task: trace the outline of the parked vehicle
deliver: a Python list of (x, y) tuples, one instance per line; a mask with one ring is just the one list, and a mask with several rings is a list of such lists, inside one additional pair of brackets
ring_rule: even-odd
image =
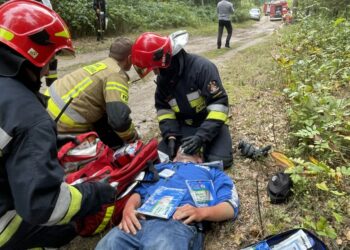
[(252, 8), (251, 10), (250, 8), (249, 14), (250, 18), (256, 20), (260, 21), (261, 15), (260, 9), (258, 8)]
[(270, 4), (270, 19), (271, 21), (276, 20), (282, 20), (282, 17), (288, 13), (288, 5), (287, 1), (272, 1)]

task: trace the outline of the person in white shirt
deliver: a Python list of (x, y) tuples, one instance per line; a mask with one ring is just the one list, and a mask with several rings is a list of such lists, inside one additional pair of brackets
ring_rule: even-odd
[(230, 48), (230, 41), (232, 34), (231, 14), (235, 13), (234, 12), (233, 4), (230, 2), (226, 0), (221, 0), (217, 5), (217, 11), (219, 23), (218, 31), (217, 44), (217, 48), (220, 49), (221, 47), (221, 41), (224, 27), (225, 27), (227, 31), (227, 35), (225, 45), (226, 48)]

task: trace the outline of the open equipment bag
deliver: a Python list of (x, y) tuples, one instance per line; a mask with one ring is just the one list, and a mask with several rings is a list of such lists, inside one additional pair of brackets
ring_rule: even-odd
[(297, 228), (299, 229), (294, 229), (286, 231), (281, 233), (266, 237), (265, 239), (261, 241), (248, 246), (240, 250), (296, 250), (294, 249), (303, 250), (328, 250), (327, 246), (313, 233), (303, 228)]
[(145, 171), (150, 171), (154, 173), (154, 181), (158, 180), (158, 174), (152, 164), (159, 162), (157, 147), (157, 140), (153, 139), (145, 144), (139, 140), (120, 149), (115, 152), (101, 141), (95, 132), (90, 132), (76, 136), (79, 144), (70, 142), (61, 147), (58, 153), (58, 158), (66, 173), (65, 181), (72, 185), (84, 182), (91, 182), (95, 181), (108, 182), (117, 189), (115, 203), (104, 205), (97, 214), (90, 215), (77, 222), (79, 236), (88, 236), (99, 233), (110, 226), (117, 225), (121, 219), (123, 209), (134, 187), (141, 181), (145, 175)]

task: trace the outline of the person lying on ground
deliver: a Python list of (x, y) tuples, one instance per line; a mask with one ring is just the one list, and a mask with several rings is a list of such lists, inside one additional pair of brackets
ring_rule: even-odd
[[(162, 163), (155, 166), (160, 176), (159, 181), (154, 183), (142, 183), (137, 187), (125, 206), (121, 223), (101, 239), (96, 248), (97, 250), (132, 249), (157, 249), (161, 250), (165, 249), (169, 250), (194, 249), (202, 249), (204, 237), (203, 230), (203, 222), (208, 221), (219, 222), (217, 221), (233, 220), (237, 217), (239, 208), (239, 200), (235, 186), (232, 180), (222, 171), (217, 168), (201, 165), (201, 161), (196, 156), (182, 155), (178, 153), (177, 157), (175, 158), (176, 162)], [(137, 211), (146, 200), (157, 190), (165, 187), (186, 190), (184, 195), (171, 218), (165, 219), (143, 215)], [(200, 192), (192, 196), (187, 185), (193, 181), (212, 183), (212, 189), (209, 185), (200, 190), (192, 190), (192, 193)], [(211, 195), (204, 195), (204, 199), (199, 198), (203, 192)], [(150, 172), (146, 177), (146, 180), (153, 176)], [(192, 197), (197, 197), (195, 202)], [(167, 175), (162, 175), (165, 171)]]
[(110, 147), (117, 147), (122, 145), (126, 142), (132, 142), (138, 138), (138, 134), (130, 116), (131, 111), (128, 105), (129, 77), (126, 72), (130, 70), (131, 66), (131, 55), (132, 41), (125, 37), (118, 37), (112, 44), (110, 48), (109, 57), (99, 62), (84, 66), (68, 74), (54, 82), (45, 93), (51, 97), (48, 102), (48, 111), (53, 119), (57, 119), (64, 108), (69, 102), (68, 106), (62, 114), (57, 123), (58, 133), (83, 133), (93, 130), (97, 132), (101, 140)]

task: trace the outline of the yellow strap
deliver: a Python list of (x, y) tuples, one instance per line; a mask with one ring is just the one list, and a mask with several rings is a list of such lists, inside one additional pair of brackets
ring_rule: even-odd
[(1, 247), (7, 243), (12, 237), (18, 229), (22, 221), (22, 218), (18, 215), (16, 215), (9, 224), (6, 228), (0, 235), (0, 247)]
[(93, 64), (83, 67), (83, 69), (89, 73), (91, 75), (92, 75), (107, 68), (107, 65), (105, 63), (99, 62), (94, 64)]
[(46, 78), (51, 79), (57, 78), (59, 76), (56, 74), (50, 74), (46, 76)]
[(71, 200), (69, 208), (65, 216), (59, 223), (60, 224), (67, 224), (70, 220), (71, 222), (72, 217), (80, 210), (81, 206), (82, 199), (82, 195), (78, 189), (71, 185), (68, 185), (71, 195)]
[(221, 112), (217, 111), (210, 111), (206, 119), (209, 120), (207, 119), (217, 120), (221, 121), (226, 122), (227, 118), (228, 117), (226, 113)]
[(175, 114), (163, 114), (165, 115), (161, 115), (157, 117), (158, 121), (159, 122), (160, 122), (167, 119), (171, 119), (175, 120), (176, 118)]
[(102, 232), (110, 221), (112, 217), (114, 210), (114, 205), (107, 207), (105, 215), (102, 222), (101, 223), (98, 227), (94, 232), (93, 234), (96, 234)]

